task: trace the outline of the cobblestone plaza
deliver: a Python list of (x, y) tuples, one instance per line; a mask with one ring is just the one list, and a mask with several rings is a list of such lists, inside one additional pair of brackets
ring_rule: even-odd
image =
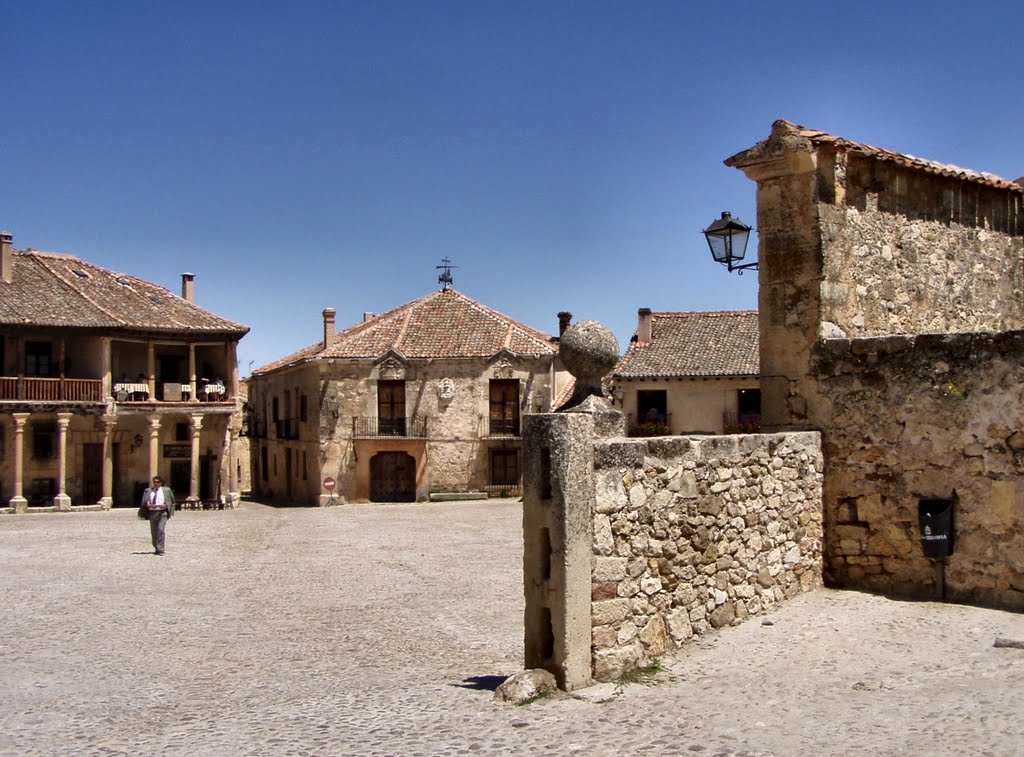
[(799, 597), (767, 616), (711, 636), (668, 659), (650, 685), (597, 686), (575, 697), (547, 699), (519, 707), (492, 703), (492, 688), (523, 665), (522, 511), (517, 501), (276, 509), (249, 502), (236, 511), (180, 512), (169, 522), (166, 557), (150, 554), (148, 527), (130, 511), (0, 516), (2, 634), (0, 642), (0, 755), (126, 754), (272, 755), (629, 754), (803, 755), (1014, 754), (1024, 750), (1018, 717), (1024, 710), (1024, 650), (992, 647), (995, 638), (1024, 639), (1024, 615), (953, 605), (902, 602), (849, 592), (820, 591)]

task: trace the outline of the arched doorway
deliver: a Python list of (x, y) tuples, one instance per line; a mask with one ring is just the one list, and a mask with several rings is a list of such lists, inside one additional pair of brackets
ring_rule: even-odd
[(376, 502), (413, 502), (415, 498), (415, 475), (416, 467), (415, 458), (405, 452), (380, 452), (373, 456), (370, 462), (370, 500)]

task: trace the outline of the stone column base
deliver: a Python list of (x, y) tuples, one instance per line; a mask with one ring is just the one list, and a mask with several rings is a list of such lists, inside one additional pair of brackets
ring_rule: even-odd
[(97, 504), (101, 505), (104, 510), (108, 510), (112, 509), (113, 503), (112, 497), (101, 497)]
[(240, 492), (228, 492), (225, 499), (225, 506), (231, 509), (235, 509), (239, 506), (240, 498)]
[(341, 505), (345, 505), (345, 499), (340, 495), (331, 495), (321, 494), (319, 497), (319, 506), (324, 507)]
[(15, 513), (26, 513), (28, 508), (28, 500), (23, 497), (12, 497), (9, 502), (9, 506), (13, 508)]
[(69, 496), (65, 494), (59, 494), (54, 497), (53, 501), (59, 512), (60, 511), (71, 511), (72, 504)]

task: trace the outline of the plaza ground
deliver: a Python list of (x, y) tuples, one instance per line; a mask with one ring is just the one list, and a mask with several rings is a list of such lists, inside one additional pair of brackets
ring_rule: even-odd
[(236, 511), (181, 512), (169, 522), (166, 557), (152, 556), (147, 526), (130, 511), (0, 516), (0, 550), (4, 573), (0, 588), (0, 755), (513, 755), (1012, 755), (1024, 752), (1024, 650), (992, 646), (996, 637), (1024, 640), (1024, 615), (963, 606), (902, 602), (851, 592), (820, 591), (798, 598), (767, 616), (710, 636), (663, 660), (663, 669), (649, 684), (605, 685), (519, 707), (492, 703), (493, 686), (522, 668), (523, 624), (521, 504), (511, 499), (476, 502), (277, 509), (247, 501)]

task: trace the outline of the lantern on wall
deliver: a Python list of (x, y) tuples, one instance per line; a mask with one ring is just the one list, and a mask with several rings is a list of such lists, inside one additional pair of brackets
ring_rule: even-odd
[(751, 228), (740, 220), (732, 217), (730, 212), (726, 211), (721, 213), (721, 218), (714, 221), (702, 232), (706, 238), (714, 260), (719, 263), (726, 265), (729, 272), (758, 268), (758, 262), (745, 263), (741, 262), (744, 258)]

